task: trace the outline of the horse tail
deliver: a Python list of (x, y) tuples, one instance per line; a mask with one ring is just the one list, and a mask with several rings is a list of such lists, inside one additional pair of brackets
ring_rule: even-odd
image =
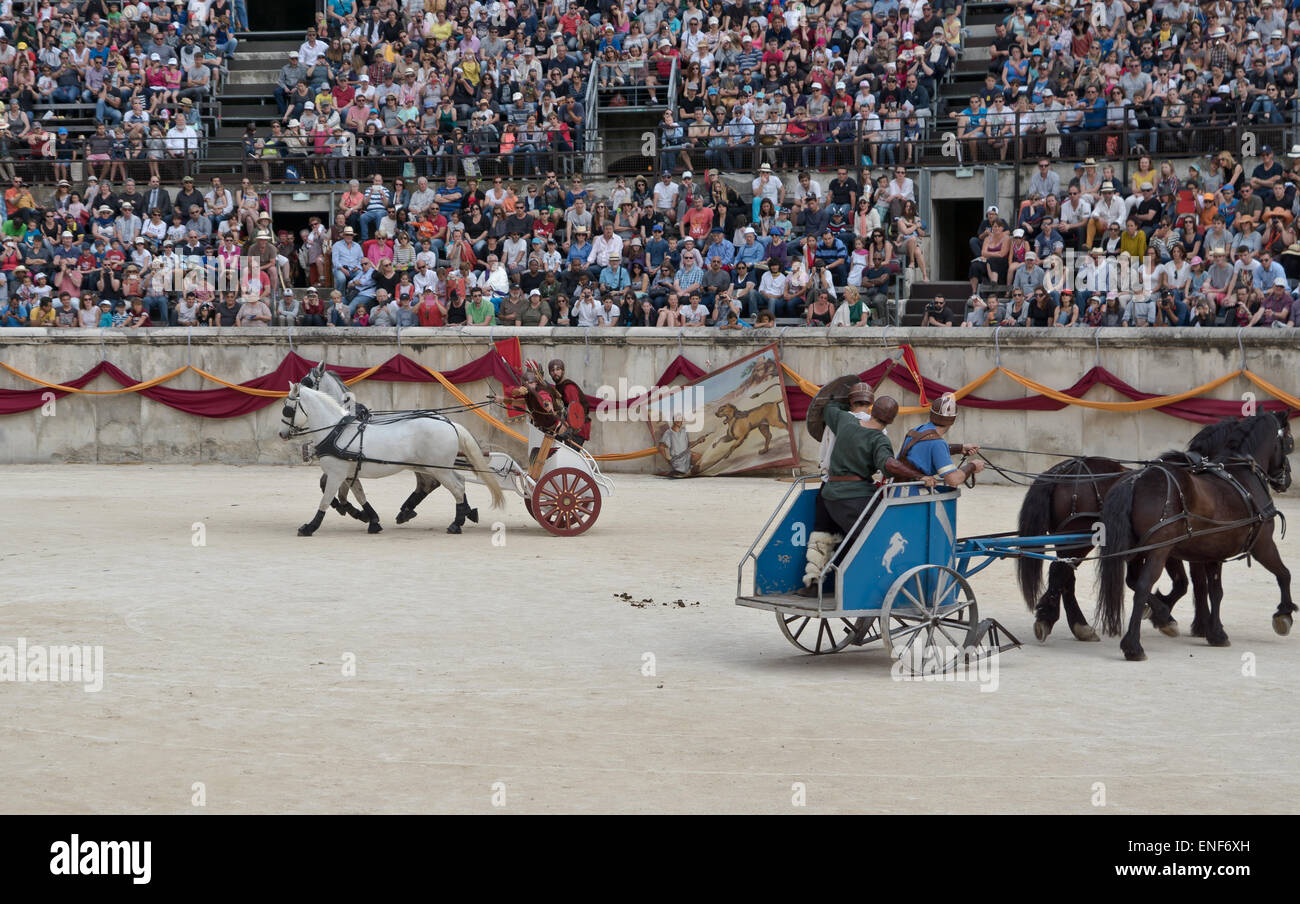
[(1144, 472), (1139, 471), (1118, 481), (1106, 495), (1102, 505), (1101, 517), (1104, 532), (1097, 569), (1099, 588), (1097, 614), (1103, 633), (1112, 636), (1120, 633), (1125, 590), (1125, 576), (1128, 557), (1122, 554), (1136, 545), (1131, 520), (1137, 477)]
[[(1023, 499), (1018, 520), (1018, 532), (1020, 536), (1042, 536), (1051, 532), (1052, 497), (1056, 483), (1047, 475), (1036, 478)], [(1017, 577), (1022, 595), (1029, 609), (1033, 612), (1043, 589), (1042, 569), (1043, 559), (1031, 556), (1022, 556), (1017, 559)]]
[(499, 509), (504, 507), (505, 501), (504, 495), (495, 474), (491, 469), (483, 455), (477, 442), (470, 433), (463, 425), (453, 422), (459, 441), (459, 449), (490, 493), (493, 507)]

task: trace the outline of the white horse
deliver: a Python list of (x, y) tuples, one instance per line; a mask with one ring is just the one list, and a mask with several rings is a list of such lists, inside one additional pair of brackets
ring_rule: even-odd
[[(322, 360), (303, 378), (302, 385), (324, 393), (336, 401), (351, 415), (364, 417), (369, 413), (357, 400), (356, 396), (337, 373), (328, 370)], [(440, 486), (439, 481), (432, 476), (416, 473), (417, 487), (403, 503), (395, 520), (400, 525), (416, 517), (418, 504)], [(336, 498), (329, 503), (341, 516), (350, 516), (362, 521), (370, 521), (365, 512), (348, 502), (348, 493), (356, 487), (355, 494), (358, 504), (364, 505), (364, 493), (359, 486), (359, 480), (351, 479), (345, 481)], [(457, 504), (455, 521), (448, 528), (448, 533), (459, 533), (466, 519), (478, 523), (478, 509), (470, 508), (467, 498)], [(322, 475), (319, 485), (323, 493), (326, 485), (326, 476)]]
[(463, 427), (439, 416), (418, 414), (364, 422), (351, 419), (344, 407), (324, 393), (292, 382), (283, 408), (279, 437), (284, 440), (305, 436), (313, 437), (326, 479), (324, 493), (314, 519), (297, 529), (300, 536), (311, 536), (322, 522), (327, 508), (345, 482), (350, 481), (369, 523), (371, 534), (381, 530), (376, 513), (366, 500), (358, 482), (362, 478), (386, 477), (407, 470), (432, 477), (447, 488), (457, 500), (458, 513), (464, 503), (464, 481), (454, 466), (458, 455), (462, 455), (490, 491), (493, 509), (505, 505), (502, 490), (472, 435)]

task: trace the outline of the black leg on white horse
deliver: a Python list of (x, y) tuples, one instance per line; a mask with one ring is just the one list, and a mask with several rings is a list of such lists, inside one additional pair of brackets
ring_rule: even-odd
[(455, 512), (455, 519), (452, 524), (448, 526), (447, 532), (451, 534), (458, 534), (462, 533), (462, 527), (467, 519), (475, 523), (479, 520), (478, 509), (470, 507), (467, 499), (463, 499), (457, 502)]
[(378, 533), (382, 531), (382, 526), (377, 513), (369, 503), (365, 502), (362, 507), (361, 511), (364, 518), (368, 523), (367, 532), (373, 534)]
[(399, 512), (395, 519), (398, 524), (403, 524), (413, 519), (417, 514), (416, 508), (427, 496), (441, 485), (439, 481), (433, 479), (427, 487), (423, 479), (417, 478), (417, 487), (402, 504)]
[(342, 478), (338, 478), (332, 486), (330, 480), (326, 478), (322, 491), (323, 495), (319, 504), (317, 512), (311, 521), (300, 526), (297, 532), (299, 536), (311, 536), (321, 525), (330, 502), (344, 482)]
[[(351, 480), (345, 480), (340, 487), (336, 497), (332, 497), (329, 503), (330, 507), (341, 515), (363, 521), (367, 520), (361, 510), (349, 503), (347, 499), (349, 490), (355, 482)], [(326, 483), (326, 476), (322, 475), (320, 485), (323, 493)]]

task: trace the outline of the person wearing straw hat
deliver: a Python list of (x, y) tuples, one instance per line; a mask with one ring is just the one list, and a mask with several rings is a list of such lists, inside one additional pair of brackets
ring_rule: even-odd
[(1289, 245), (1279, 256), (1279, 262), (1282, 266), (1289, 284), (1300, 281), (1300, 242), (1296, 242)]
[(935, 476), (951, 487), (957, 487), (983, 470), (984, 462), (976, 458), (966, 461), (959, 467), (953, 463), (951, 455), (955, 453), (970, 456), (979, 452), (979, 446), (972, 444), (950, 444), (943, 440), (956, 420), (958, 413), (957, 402), (952, 393), (946, 393), (931, 402), (928, 421), (908, 432), (898, 453), (898, 458), (927, 475)]

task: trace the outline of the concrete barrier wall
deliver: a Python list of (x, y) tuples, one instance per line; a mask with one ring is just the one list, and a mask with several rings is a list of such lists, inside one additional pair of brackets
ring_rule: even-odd
[[(140, 380), (152, 378), (188, 363), (236, 383), (270, 372), (291, 348), (309, 359), (354, 366), (375, 365), (399, 351), (430, 367), (446, 371), (487, 352), (492, 340), (518, 334), (526, 358), (566, 360), (570, 374), (592, 393), (602, 384), (650, 386), (679, 353), (709, 371), (780, 340), (783, 361), (814, 383), (866, 369), (893, 353), (884, 343), (911, 342), (925, 376), (958, 387), (984, 374), (998, 362), (1055, 389), (1070, 386), (1097, 362), (1139, 389), (1154, 393), (1175, 393), (1237, 369), (1244, 351), (1250, 369), (1286, 391), (1300, 395), (1300, 336), (1281, 330), (1246, 331), (1218, 330), (1003, 330), (998, 342), (991, 331), (948, 330), (806, 329), (721, 335), (715, 331), (534, 329), (472, 328), (459, 331), (420, 329), (394, 330), (193, 330), (154, 330), (150, 332), (7, 330), (0, 334), (0, 360), (28, 374), (52, 381), (73, 379), (105, 358)], [(137, 394), (110, 396), (69, 396), (56, 401), (51, 414), (39, 410), (0, 418), (0, 462), (160, 462), (301, 463), (297, 446), (278, 440), (278, 404), (241, 418), (212, 420), (183, 414)], [(953, 435), (962, 441), (1051, 452), (1140, 457), (1183, 445), (1198, 426), (1157, 412), (1114, 413), (1075, 406), (1056, 412), (964, 410)], [(456, 403), (440, 385), (368, 381), (357, 387), (360, 401), (375, 409), (428, 408)], [(593, 451), (624, 452), (648, 447), (650, 439), (644, 423), (596, 423), (591, 444)], [(522, 457), (522, 446), (471, 414), (456, 415), (482, 441)], [(1030, 394), (1012, 381), (999, 375), (979, 389), (980, 396), (1002, 399)], [(1048, 458), (994, 454), (998, 464), (1041, 471)], [(651, 471), (663, 466), (662, 459), (648, 458), (609, 464), (608, 471)], [(1254, 388), (1242, 378), (1221, 386), (1212, 396), (1237, 400)], [(187, 373), (167, 385), (183, 389), (215, 388), (194, 373)], [(0, 370), (0, 389), (31, 389), (33, 385)], [(815, 456), (816, 448), (799, 424), (796, 431), (804, 457)], [(1124, 401), (1116, 392), (1098, 387), (1087, 398), (1100, 401)], [(920, 419), (910, 416), (890, 432), (896, 440)], [(472, 399), (484, 398), (488, 383), (463, 387)], [(905, 405), (917, 400), (887, 383), (885, 387)], [(99, 378), (88, 389), (116, 389), (109, 378)]]

